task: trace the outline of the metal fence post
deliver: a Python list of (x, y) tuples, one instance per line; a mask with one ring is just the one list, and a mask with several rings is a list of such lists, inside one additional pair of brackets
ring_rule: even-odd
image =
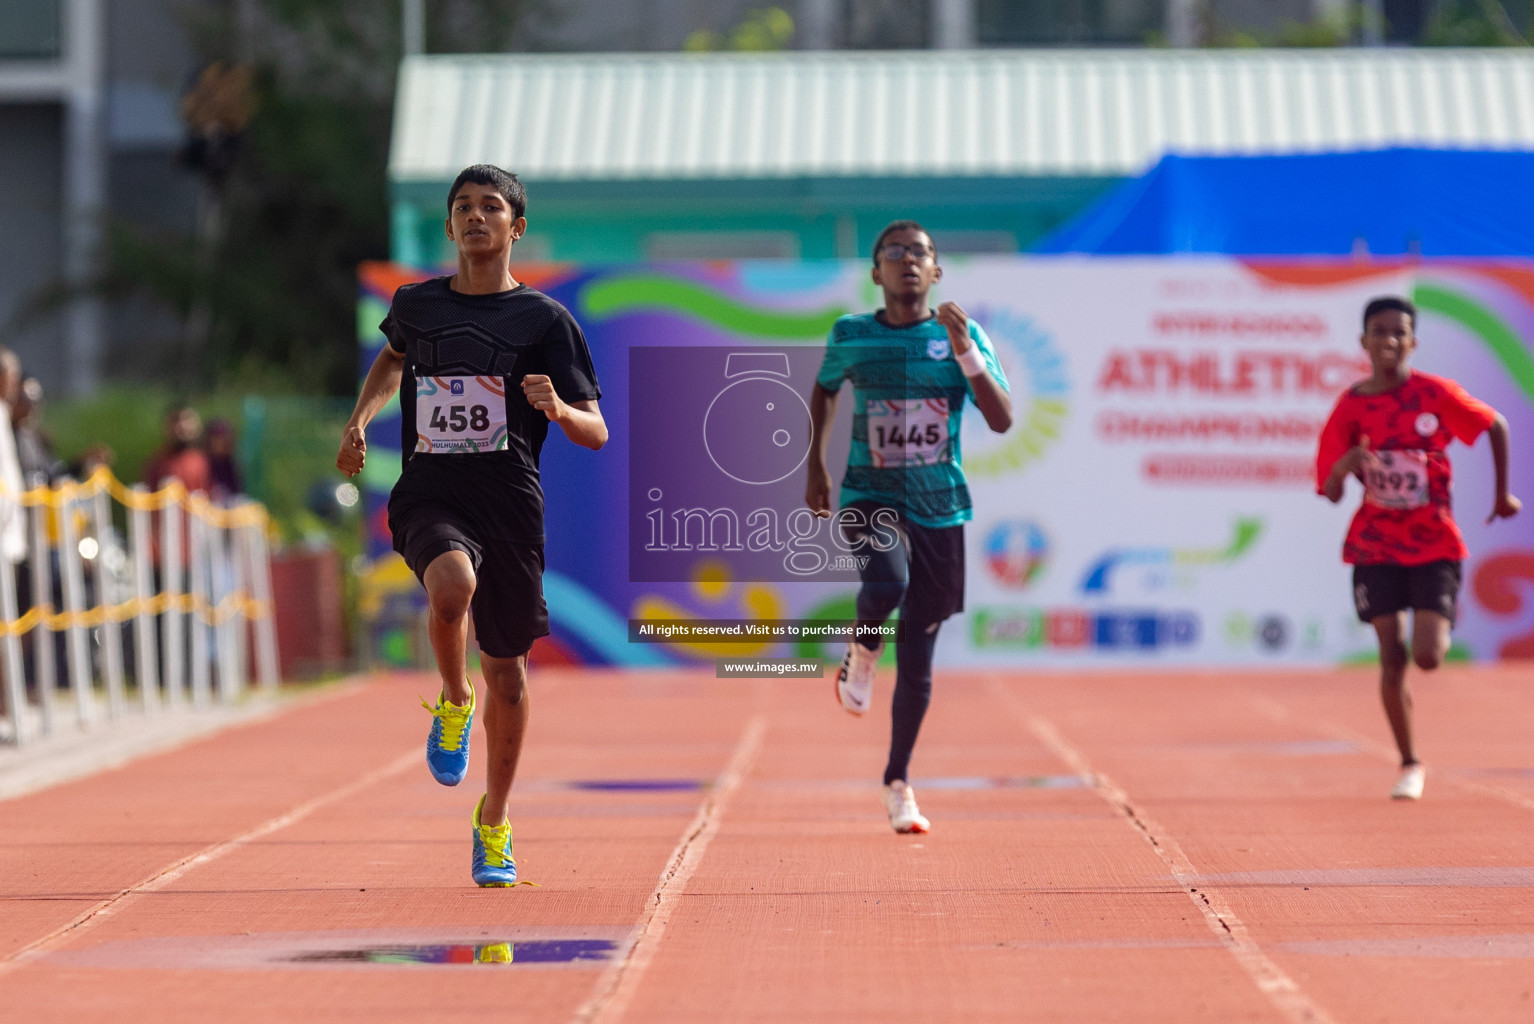
[(236, 636), (240, 625), (236, 602), (239, 596), (227, 541), (230, 531), (211, 518), (206, 525), (210, 574), (210, 599), (216, 611), (214, 636), (216, 644), (215, 656), (218, 674), (218, 692), (221, 703), (228, 704), (238, 701), (242, 688), (242, 672), (238, 661), (239, 647)]
[(69, 617), (67, 632), (67, 657), (71, 688), (75, 696), (78, 718), (82, 725), (88, 725), (96, 716), (93, 688), (93, 675), (86, 631), (81, 621), (84, 610), (84, 583), (76, 525), (74, 520), (76, 499), (73, 481), (67, 481), (64, 488), (64, 497), (60, 507), (60, 558), (65, 610)]
[(179, 500), (167, 500), (161, 512), (161, 570), (160, 593), (166, 596), (162, 622), (163, 679), (168, 703), (174, 708), (186, 700), (185, 623), (182, 602), (186, 592), (183, 564), (183, 510)]
[[(3, 665), (8, 706), (13, 728), (12, 736), (15, 744), (20, 747), (30, 739), (31, 723), (28, 719), (29, 711), (26, 692), (20, 635), (14, 631), (14, 624), (19, 616), (14, 565), (7, 558), (0, 558), (0, 616), (5, 622), (5, 634), (3, 638)], [(18, 504), (15, 511), (23, 512), (22, 507)]]
[(273, 694), (279, 685), (279, 670), (269, 555), (266, 539), (264, 522), (258, 522), (248, 528), (247, 550), (250, 558), (249, 575), (254, 600), (259, 610), (254, 626), (255, 630), (257, 673), (262, 689)]
[(111, 517), (111, 502), (104, 483), (95, 493), (92, 504), (96, 546), (96, 553), (93, 559), (93, 575), (96, 586), (96, 604), (102, 611), (102, 623), (98, 630), (110, 710), (114, 717), (120, 716), (126, 709), (121, 623), (112, 615), (115, 596), (112, 592), (112, 574), (107, 564), (113, 529)]
[(192, 611), (188, 621), (191, 634), (191, 660), (190, 673), (192, 702), (195, 707), (205, 707), (210, 699), (209, 647), (209, 621), (211, 617), (211, 605), (208, 583), (208, 556), (205, 523), (193, 504), (188, 510), (187, 527), (190, 555), (190, 575), (188, 591), (191, 596)]
[(245, 537), (246, 529), (233, 522), (227, 529), (227, 553), (229, 561), (231, 587), (238, 600), (237, 612), (232, 616), (235, 676), (242, 695), (250, 684), (249, 674), (251, 647), (249, 636), (252, 619), (250, 612), (251, 599)]
[(129, 509), (129, 542), (133, 584), (133, 597), (136, 607), (134, 622), (135, 673), (145, 711), (156, 711), (160, 704), (157, 644), (153, 618), (149, 606), (152, 588), (152, 575), (150, 541), (150, 517), (146, 502), (147, 492), (142, 484), (132, 487), (134, 500)]
[(52, 550), (48, 534), (48, 520), (52, 512), (52, 504), (44, 502), (31, 507), (31, 537), (30, 554), (32, 573), (30, 600), (33, 608), (38, 610), (40, 617), (38, 624), (32, 631), (33, 662), (42, 714), (43, 733), (48, 734), (55, 730), (57, 674), (55, 642), (57, 634), (47, 619), (55, 610), (53, 591)]

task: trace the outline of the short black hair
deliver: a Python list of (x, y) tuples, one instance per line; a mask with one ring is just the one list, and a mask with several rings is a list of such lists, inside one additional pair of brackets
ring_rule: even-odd
[(1406, 299), (1398, 296), (1381, 296), (1370, 300), (1365, 307), (1362, 320), (1364, 330), (1367, 331), (1370, 318), (1380, 312), (1392, 310), (1404, 313), (1409, 317), (1413, 331), (1415, 331), (1417, 316), (1417, 309), (1413, 303)]
[[(931, 234), (918, 221), (907, 219), (892, 221), (879, 233), (873, 246), (872, 255), (874, 264), (877, 268), (879, 260), (879, 253), (883, 246), (886, 238), (894, 232), (904, 230), (915, 230), (927, 235), (931, 242)], [(936, 254), (936, 246), (933, 242), (934, 257)]]
[(486, 164), (476, 164), (465, 168), (455, 177), (447, 196), (448, 211), (450, 215), (454, 199), (463, 185), (469, 183), (493, 186), (510, 207), (514, 219), (524, 217), (527, 203), (525, 187), (514, 174), (494, 165)]

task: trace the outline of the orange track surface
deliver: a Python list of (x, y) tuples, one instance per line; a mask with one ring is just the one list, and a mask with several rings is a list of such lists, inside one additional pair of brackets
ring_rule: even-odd
[[(1534, 681), (1512, 667), (1415, 675), (1420, 746), (1430, 767), (1426, 799), (1416, 805), (1386, 800), (1395, 772), (1371, 673), (1030, 675), (941, 672), (912, 773), (933, 834), (894, 836), (878, 803), (890, 680), (881, 675), (876, 713), (858, 721), (836, 708), (827, 681), (735, 682), (684, 674), (534, 673), (532, 730), (512, 806), (520, 872), (542, 886), (478, 891), (468, 882), (469, 824), (480, 764), (456, 791), (435, 785), (420, 760), (429, 718), (414, 699), (436, 685), (422, 677), (379, 678), (123, 768), (0, 804), (0, 1018), (22, 1022), (695, 1021), (1439, 1022), (1534, 1021)], [(357, 951), (431, 947), (451, 961), (503, 940), (520, 950), (513, 964), (353, 962)], [(541, 963), (538, 942), (606, 942), (608, 959)], [(578, 789), (580, 781), (669, 780), (670, 790)]]

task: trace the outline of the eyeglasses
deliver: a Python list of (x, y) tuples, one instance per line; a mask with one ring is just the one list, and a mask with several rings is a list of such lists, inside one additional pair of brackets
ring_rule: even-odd
[(919, 243), (910, 245), (895, 243), (888, 243), (879, 250), (880, 259), (891, 261), (897, 261), (903, 259), (908, 253), (919, 262), (935, 257), (935, 251)]

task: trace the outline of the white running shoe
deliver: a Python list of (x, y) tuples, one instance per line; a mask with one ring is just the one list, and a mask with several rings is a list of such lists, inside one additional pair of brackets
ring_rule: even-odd
[(855, 715), (862, 715), (870, 709), (875, 670), (880, 656), (880, 650), (870, 651), (859, 642), (851, 642), (837, 676), (836, 687), (839, 700), (844, 709)]
[(1425, 770), (1423, 765), (1419, 763), (1404, 767), (1401, 774), (1391, 792), (1391, 798), (1398, 800), (1418, 800), (1422, 797), (1425, 780)]
[(917, 833), (924, 834), (930, 832), (930, 822), (919, 810), (914, 794), (914, 790), (903, 780), (897, 780), (883, 787), (883, 798), (892, 828), (899, 833)]

